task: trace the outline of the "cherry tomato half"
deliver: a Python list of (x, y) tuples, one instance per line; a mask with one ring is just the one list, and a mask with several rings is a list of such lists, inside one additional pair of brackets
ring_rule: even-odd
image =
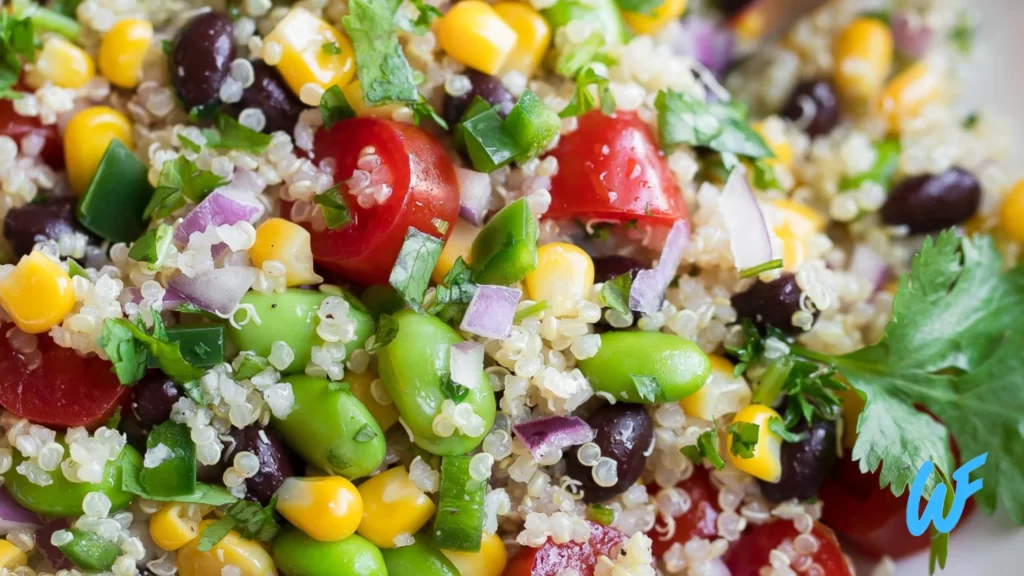
[(620, 112), (607, 116), (596, 110), (579, 117), (577, 130), (562, 137), (558, 145), (550, 154), (559, 161), (558, 173), (552, 178), (552, 201), (545, 217), (556, 219), (605, 220), (621, 222), (632, 220), (670, 225), (676, 220), (689, 217), (686, 205), (648, 126), (633, 112)]
[[(769, 558), (770, 553), (787, 539), (794, 540), (799, 534), (791, 521), (781, 520), (747, 529), (738, 541), (734, 543), (726, 553), (725, 562), (732, 576), (758, 576), (762, 567), (770, 565)], [(821, 567), (823, 576), (855, 576), (846, 559), (832, 530), (820, 523), (816, 523), (810, 534), (817, 539), (820, 548), (811, 556), (812, 562)]]
[[(687, 512), (680, 516), (674, 518), (675, 528), (671, 538), (664, 539), (665, 524), (660, 519), (648, 534), (653, 543), (652, 552), (655, 558), (659, 558), (675, 543), (684, 544), (694, 537), (714, 540), (717, 536), (717, 527), (716, 523), (720, 510), (717, 503), (717, 491), (711, 483), (708, 471), (698, 466), (688, 479), (677, 484), (689, 497), (691, 504)], [(653, 497), (660, 489), (655, 485), (649, 485), (648, 491)]]
[(63, 145), (56, 125), (43, 126), (38, 119), (19, 115), (14, 110), (13, 101), (5, 99), (0, 99), (0, 135), (7, 136), (13, 139), (20, 147), (22, 138), (30, 134), (35, 133), (43, 137), (45, 142), (40, 154), (41, 159), (49, 166), (57, 171), (64, 167)]
[(626, 539), (626, 535), (615, 529), (590, 522), (591, 532), (590, 540), (583, 544), (572, 541), (561, 544), (555, 544), (550, 539), (540, 548), (524, 547), (511, 559), (503, 572), (503, 576), (557, 576), (568, 570), (574, 570), (581, 576), (593, 576), (598, 557), (602, 555), (608, 555), (613, 547)]
[[(316, 263), (348, 280), (364, 285), (386, 284), (409, 227), (446, 240), (459, 213), (459, 193), (454, 167), (440, 143), (429, 134), (414, 126), (375, 118), (357, 118), (337, 123), (331, 130), (322, 130), (316, 135), (315, 147), (318, 157), (332, 157), (335, 161), (335, 172), (353, 221), (344, 227), (312, 233), (312, 250)], [(367, 147), (373, 147), (392, 192), (385, 201), (367, 208), (361, 207), (342, 181), (348, 179), (356, 169), (360, 154)]]
[(26, 365), (23, 356), (11, 347), (4, 328), (0, 334), (0, 405), (18, 415), (39, 424), (67, 427), (72, 426), (93, 426), (101, 424), (120, 406), (127, 401), (131, 388), (120, 385), (108, 362), (94, 355), (83, 358), (71, 349), (60, 347), (47, 335), (38, 335), (38, 349), (42, 355), (42, 362), (30, 371)]
[[(878, 472), (867, 474), (861, 472), (858, 464), (847, 457), (841, 460), (836, 469), (826, 480), (819, 493), (824, 504), (822, 520), (848, 540), (860, 551), (874, 557), (889, 556), (897, 559), (930, 547), (930, 535), (926, 533), (916, 537), (910, 534), (906, 524), (906, 512), (909, 497), (907, 491), (899, 497), (894, 496), (889, 488), (880, 488), (880, 477)], [(975, 510), (975, 502), (972, 497), (966, 502), (963, 519), (967, 517)]]

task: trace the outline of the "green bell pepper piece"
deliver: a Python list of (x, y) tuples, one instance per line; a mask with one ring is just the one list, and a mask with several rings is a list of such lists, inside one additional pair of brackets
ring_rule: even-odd
[(154, 191), (148, 180), (148, 168), (122, 143), (116, 139), (111, 141), (86, 192), (79, 202), (77, 212), (78, 220), (84, 227), (110, 242), (132, 242), (147, 228), (143, 213)]
[(474, 281), (480, 284), (490, 284), (509, 285), (522, 280), (530, 272), (536, 268), (538, 260), (538, 225), (524, 198), (520, 198), (504, 207), (484, 226), (474, 241), (471, 250), (471, 260), (476, 270)]

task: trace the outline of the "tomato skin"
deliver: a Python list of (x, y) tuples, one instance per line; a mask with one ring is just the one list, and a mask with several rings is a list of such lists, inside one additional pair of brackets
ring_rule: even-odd
[(503, 576), (557, 576), (565, 570), (576, 570), (580, 576), (593, 576), (598, 557), (602, 555), (608, 555), (613, 547), (626, 539), (626, 535), (615, 529), (590, 522), (591, 532), (590, 540), (583, 544), (572, 541), (562, 544), (555, 544), (550, 539), (540, 548), (524, 547), (510, 560), (503, 572)]
[[(819, 495), (824, 503), (822, 520), (853, 544), (859, 551), (874, 557), (889, 556), (895, 558), (900, 558), (928, 548), (930, 544), (930, 534), (926, 533), (916, 537), (910, 534), (906, 524), (906, 513), (909, 497), (907, 491), (899, 497), (894, 496), (889, 488), (880, 488), (880, 477), (878, 472), (867, 474), (860, 472), (859, 465), (848, 458), (844, 458), (822, 486)], [(975, 502), (972, 497), (966, 503), (963, 518), (967, 518), (976, 508)]]
[[(718, 492), (712, 484), (707, 470), (698, 466), (689, 478), (677, 484), (677, 487), (685, 491), (691, 500), (691, 506), (685, 514), (674, 518), (675, 530), (671, 538), (663, 539), (664, 532), (659, 532), (659, 528), (664, 528), (664, 523), (659, 520), (648, 534), (652, 541), (652, 552), (655, 558), (659, 558), (675, 543), (684, 544), (695, 537), (713, 540), (717, 537), (717, 518), (720, 512), (717, 502)], [(653, 497), (661, 489), (656, 485), (648, 485), (648, 492)]]
[[(737, 542), (732, 545), (725, 555), (725, 562), (732, 576), (758, 576), (761, 567), (769, 565), (769, 553), (787, 539), (795, 539), (799, 534), (791, 521), (781, 520), (748, 528)], [(832, 530), (820, 523), (816, 523), (811, 533), (819, 541), (819, 549), (810, 558), (823, 569), (822, 576), (855, 576), (848, 563)]]
[[(446, 239), (459, 213), (459, 193), (454, 167), (440, 143), (430, 135), (416, 126), (370, 117), (341, 121), (328, 130), (322, 130), (316, 134), (315, 149), (319, 158), (330, 157), (335, 160), (335, 174), (352, 217), (350, 225), (333, 230), (311, 231), (314, 260), (321, 267), (343, 278), (363, 285), (386, 284), (409, 227), (442, 239)], [(343, 183), (356, 169), (361, 149), (373, 146), (383, 165), (389, 168), (392, 188), (392, 195), (381, 204), (366, 208), (360, 207)], [(291, 211), (286, 206), (285, 215)]]
[(552, 202), (545, 216), (554, 219), (605, 220), (623, 222), (635, 219), (642, 222), (670, 225), (676, 220), (688, 217), (688, 211), (675, 180), (657, 146), (649, 127), (633, 112), (619, 112), (607, 117), (597, 109), (579, 117), (577, 130), (564, 136), (550, 155), (558, 159), (559, 167), (551, 186)]
[(37, 424), (65, 427), (76, 426), (92, 427), (102, 424), (130, 397), (130, 387), (120, 385), (108, 362), (94, 355), (82, 358), (74, 350), (58, 346), (47, 334), (38, 335), (38, 349), (42, 354), (42, 363), (31, 371), (27, 369), (21, 355), (11, 347), (4, 328), (0, 334), (0, 404), (8, 410)]
[(20, 150), (22, 138), (33, 133), (41, 135), (44, 139), (45, 143), (40, 153), (40, 157), (47, 165), (56, 170), (64, 168), (64, 158), (62, 141), (56, 125), (43, 126), (38, 119), (19, 115), (14, 111), (13, 100), (0, 99), (0, 134), (12, 138), (18, 145)]

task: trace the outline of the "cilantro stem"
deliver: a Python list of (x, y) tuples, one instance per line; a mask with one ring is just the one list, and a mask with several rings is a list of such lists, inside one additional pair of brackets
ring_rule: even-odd
[(783, 356), (772, 363), (766, 370), (759, 384), (755, 390), (752, 398), (752, 402), (769, 406), (773, 405), (783, 390), (787, 380), (794, 366), (793, 360), (788, 356)]
[(777, 269), (782, 268), (784, 264), (782, 259), (775, 259), (740, 271), (739, 274), (740, 278), (747, 278), (759, 275), (764, 272)]
[(810, 360), (820, 362), (826, 364), (832, 364), (834, 360), (832, 356), (810, 350), (801, 346), (795, 345), (790, 345), (790, 352), (795, 355)]
[(33, 26), (40, 30), (54, 32), (62, 35), (71, 40), (76, 40), (81, 32), (81, 28), (75, 19), (38, 5), (32, 2), (22, 1), (14, 1), (13, 5), (19, 17), (28, 17), (32, 22)]

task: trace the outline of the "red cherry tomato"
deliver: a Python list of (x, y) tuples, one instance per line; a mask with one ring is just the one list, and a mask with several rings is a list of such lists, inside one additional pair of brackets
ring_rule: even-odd
[(550, 540), (539, 548), (524, 547), (509, 561), (502, 576), (557, 576), (567, 570), (574, 570), (581, 576), (593, 576), (598, 557), (602, 555), (608, 555), (613, 547), (626, 539), (626, 535), (617, 530), (590, 522), (591, 530), (590, 540), (583, 544), (572, 541), (562, 544), (555, 544)]
[[(684, 544), (694, 537), (712, 540), (717, 538), (717, 527), (716, 523), (720, 510), (717, 503), (717, 491), (712, 484), (707, 469), (697, 467), (689, 478), (676, 486), (686, 492), (691, 502), (691, 506), (685, 514), (674, 518), (675, 530), (670, 538), (664, 539), (665, 524), (659, 520), (648, 534), (653, 543), (652, 552), (655, 558), (659, 558), (675, 543)], [(647, 490), (652, 496), (660, 490), (656, 485), (650, 485)]]
[[(791, 521), (781, 520), (747, 529), (738, 541), (731, 546), (725, 557), (725, 562), (732, 576), (758, 576), (762, 567), (770, 565), (769, 558), (770, 552), (787, 539), (794, 540), (799, 534)], [(810, 534), (818, 540), (819, 548), (811, 557), (813, 562), (821, 567), (823, 576), (854, 576), (854, 572), (846, 560), (832, 530), (820, 523), (816, 523)]]
[(608, 117), (596, 109), (580, 117), (577, 130), (562, 137), (558, 145), (550, 154), (559, 161), (558, 173), (553, 177), (551, 188), (552, 201), (545, 217), (556, 219), (607, 220), (622, 222), (635, 219), (642, 222), (670, 225), (675, 220), (688, 217), (688, 211), (673, 177), (655, 143), (649, 127), (632, 112), (620, 112)]
[(387, 173), (392, 193), (383, 203), (366, 208), (361, 207), (347, 191), (343, 194), (353, 221), (345, 227), (312, 233), (312, 250), (316, 263), (346, 279), (363, 285), (386, 284), (409, 227), (446, 240), (459, 213), (459, 193), (454, 167), (440, 143), (430, 135), (415, 126), (374, 118), (358, 118), (337, 123), (330, 131), (322, 130), (316, 135), (315, 149), (319, 158), (330, 157), (335, 160), (335, 175), (339, 182), (348, 179), (356, 168), (362, 149), (373, 147)]
[(0, 99), (0, 134), (12, 138), (20, 147), (21, 139), (29, 134), (36, 133), (43, 137), (45, 143), (40, 154), (41, 159), (49, 166), (56, 170), (64, 168), (64, 159), (62, 141), (56, 125), (43, 126), (37, 118), (32, 118), (19, 115), (14, 110), (13, 101), (5, 99)]
[(38, 349), (42, 355), (42, 362), (32, 370), (27, 369), (23, 356), (11, 347), (4, 328), (0, 334), (0, 406), (35, 423), (62, 427), (99, 425), (112, 415), (116, 408), (128, 400), (130, 387), (120, 385), (108, 362), (94, 355), (84, 358), (71, 349), (60, 347), (47, 335), (38, 335)]
[[(865, 474), (860, 472), (859, 465), (848, 458), (844, 458), (839, 464), (837, 470), (827, 478), (818, 494), (824, 503), (822, 520), (853, 544), (857, 549), (870, 556), (878, 557), (887, 555), (896, 559), (928, 548), (930, 544), (930, 534), (926, 533), (916, 537), (911, 535), (906, 524), (906, 512), (909, 497), (906, 492), (900, 497), (894, 496), (889, 488), (880, 488), (879, 473)], [(967, 517), (974, 511), (975, 503), (972, 497), (966, 502), (963, 519)]]

